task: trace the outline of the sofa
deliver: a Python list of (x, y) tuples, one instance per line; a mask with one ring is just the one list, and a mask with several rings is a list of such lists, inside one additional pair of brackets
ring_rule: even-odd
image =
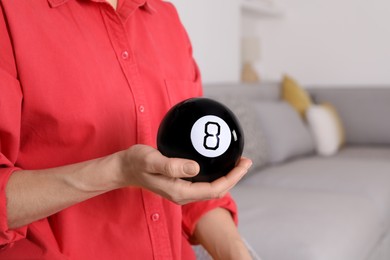
[(281, 83), (237, 84), (210, 84), (204, 86), (204, 95), (225, 104), (234, 112), (241, 123), (245, 137), (244, 155), (254, 160), (250, 171), (231, 191), (239, 210), (239, 231), (253, 253), (254, 258), (265, 260), (390, 260), (390, 121), (387, 117), (390, 113), (390, 88), (366, 86), (346, 87), (305, 87), (313, 103), (329, 102), (335, 107), (343, 125), (345, 136), (344, 144), (333, 154), (320, 154), (310, 125), (281, 96)]

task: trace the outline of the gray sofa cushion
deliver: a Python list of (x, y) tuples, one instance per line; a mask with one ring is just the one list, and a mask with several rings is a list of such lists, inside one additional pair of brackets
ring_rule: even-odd
[(269, 157), (271, 164), (280, 163), (292, 158), (313, 153), (315, 149), (315, 145), (311, 133), (296, 111), (286, 102), (282, 101), (274, 102), (269, 102), (265, 101), (263, 102), (259, 102), (254, 105), (257, 116), (261, 127), (265, 134), (268, 145), (270, 155)]
[(383, 229), (379, 214), (368, 198), (330, 192), (312, 191), (281, 188), (260, 187), (239, 185), (232, 189), (232, 195), (238, 204), (239, 220), (238, 226), (241, 233), (262, 259), (279, 260), (366, 260), (373, 247), (382, 235)]
[(345, 148), (336, 155), (329, 157), (321, 157), (315, 156), (303, 158), (272, 167), (268, 167), (262, 171), (242, 181), (240, 184), (258, 187), (259, 190), (263, 187), (280, 187), (292, 189), (346, 193), (368, 198), (383, 218), (385, 225), (390, 224), (390, 191), (389, 187), (390, 181), (390, 154), (389, 149), (373, 148), (370, 149), (366, 148), (352, 147), (354, 148)]

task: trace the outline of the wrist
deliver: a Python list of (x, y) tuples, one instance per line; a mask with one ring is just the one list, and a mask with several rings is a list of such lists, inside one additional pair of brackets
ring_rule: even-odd
[(240, 259), (244, 260), (251, 259), (251, 257), (247, 247), (240, 235), (229, 211), (222, 208), (216, 208), (204, 214), (197, 224), (194, 233), (194, 238), (202, 244), (202, 245), (214, 259)]
[(111, 155), (77, 164), (73, 166), (72, 173), (68, 175), (67, 182), (71, 184), (75, 188), (80, 191), (86, 193), (102, 193), (122, 187), (120, 182), (118, 173), (120, 168), (119, 163), (118, 153), (116, 153)]
[(219, 257), (218, 259), (235, 259), (248, 260), (252, 259), (252, 258), (245, 244), (240, 237), (236, 239), (230, 240), (230, 243), (227, 244), (225, 248), (224, 254)]
[(218, 259), (225, 260), (232, 260), (237, 259), (244, 260), (248, 260), (252, 259), (247, 247), (240, 237), (228, 238), (230, 237), (224, 237), (224, 238), (219, 241), (219, 242), (214, 244), (214, 246), (207, 245), (203, 245), (212, 257), (213, 259), (220, 260)]
[(109, 182), (113, 189), (121, 188), (125, 187), (129, 185), (128, 181), (128, 177), (126, 173), (130, 171), (127, 161), (126, 157), (126, 151), (120, 151), (111, 155), (106, 158), (106, 163), (105, 165), (110, 169), (108, 169), (110, 180)]

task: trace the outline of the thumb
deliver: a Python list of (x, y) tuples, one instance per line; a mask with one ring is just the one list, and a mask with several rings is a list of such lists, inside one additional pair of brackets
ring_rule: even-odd
[(198, 164), (195, 161), (186, 159), (174, 158), (168, 158), (162, 163), (161, 168), (162, 166), (160, 173), (169, 177), (177, 178), (181, 178), (192, 177), (199, 173), (200, 168)]

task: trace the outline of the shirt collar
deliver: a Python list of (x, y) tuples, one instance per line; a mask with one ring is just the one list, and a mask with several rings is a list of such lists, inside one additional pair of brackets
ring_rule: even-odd
[[(123, 0), (125, 1), (129, 1), (136, 5), (140, 6), (138, 7), (143, 7), (144, 9), (150, 13), (152, 13), (156, 12), (149, 0)], [(67, 3), (67, 2), (71, 0), (48, 0), (50, 6), (53, 8), (60, 6)], [(99, 2), (103, 2), (106, 0), (91, 0), (89, 1)]]

